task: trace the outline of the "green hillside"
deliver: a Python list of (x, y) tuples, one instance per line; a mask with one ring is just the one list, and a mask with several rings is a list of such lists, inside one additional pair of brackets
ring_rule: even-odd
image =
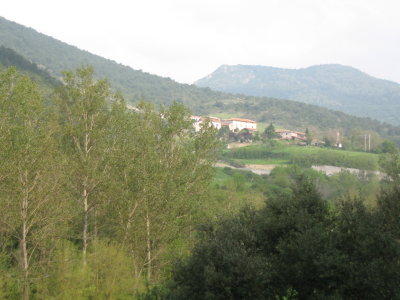
[[(287, 128), (303, 130), (307, 127), (314, 127), (324, 130), (332, 128), (342, 128), (348, 131), (354, 128), (375, 131), (384, 136), (396, 139), (400, 134), (400, 128), (367, 118), (358, 118), (343, 113), (293, 101), (264, 97), (248, 97), (213, 91), (208, 88), (201, 88), (191, 85), (178, 83), (169, 78), (165, 78), (140, 71), (79, 49), (26, 27), (0, 17), (0, 45), (12, 49), (24, 57), (27, 61), (36, 63), (39, 70), (44, 70), (54, 77), (59, 78), (62, 71), (73, 69), (81, 65), (92, 65), (100, 78), (108, 78), (113, 88), (121, 91), (129, 103), (134, 103), (140, 100), (147, 100), (155, 103), (168, 105), (175, 101), (183, 103), (195, 113), (203, 115), (224, 114), (252, 119), (267, 123), (272, 122), (276, 125)], [(18, 65), (20, 69), (25, 69), (23, 65)]]
[(12, 66), (16, 67), (19, 70), (26, 75), (30, 76), (34, 81), (38, 83), (42, 90), (46, 94), (50, 94), (51, 90), (60, 83), (58, 80), (51, 76), (48, 72), (44, 70), (39, 68), (36, 64), (26, 59), (13, 50), (0, 45), (0, 67), (6, 68)]
[(299, 69), (285, 69), (262, 66), (234, 65), (234, 66), (223, 65), (210, 75), (197, 81), (196, 84), (201, 87), (209, 87), (214, 90), (232, 93), (237, 93), (254, 96), (267, 96), (294, 100), (342, 111), (354, 115), (372, 118), (398, 125), (400, 124), (400, 84), (385, 80), (377, 79), (351, 67), (339, 65), (322, 65)]
[(200, 112), (204, 112), (200, 107), (207, 102), (213, 102), (222, 99), (226, 96), (218, 92), (213, 92), (208, 89), (200, 89), (192, 85), (180, 84), (169, 78), (165, 78), (137, 70), (79, 49), (31, 29), (0, 17), (0, 44), (6, 47), (13, 49), (29, 60), (37, 63), (40, 67), (44, 68), (54, 77), (59, 78), (62, 71), (67, 70), (74, 69), (82, 65), (92, 65), (98, 76), (108, 78), (112, 86), (116, 89), (120, 90), (126, 97), (128, 101), (132, 103), (138, 100), (149, 100), (163, 104), (170, 104), (175, 100), (179, 102), (183, 102)]

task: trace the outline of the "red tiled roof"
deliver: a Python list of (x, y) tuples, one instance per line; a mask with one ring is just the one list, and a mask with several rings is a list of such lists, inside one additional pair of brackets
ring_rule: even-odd
[(229, 118), (231, 119), (226, 119), (226, 121), (238, 121), (250, 123), (256, 123), (256, 121), (251, 120), (247, 119), (237, 118)]
[(213, 117), (209, 117), (207, 118), (214, 122), (221, 122), (221, 119), (219, 118)]

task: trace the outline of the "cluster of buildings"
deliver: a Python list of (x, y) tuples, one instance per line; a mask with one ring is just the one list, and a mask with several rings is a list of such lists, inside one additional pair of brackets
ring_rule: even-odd
[[(257, 122), (253, 120), (241, 118), (234, 118), (224, 119), (213, 117), (191, 116), (191, 120), (193, 121), (193, 125), (196, 132), (200, 131), (200, 130), (204, 123), (208, 121), (210, 125), (219, 130), (223, 127), (226, 127), (232, 132), (238, 133), (244, 129), (248, 129), (249, 133), (253, 133), (257, 131)], [(291, 140), (306, 141), (306, 135), (304, 132), (300, 132), (291, 130), (279, 129), (275, 131), (278, 139), (284, 140)], [(136, 111), (140, 111), (139, 109), (131, 105), (127, 105), (128, 109)]]
[(199, 131), (203, 123), (207, 121), (211, 123), (209, 124), (214, 127), (218, 130), (225, 126), (229, 128), (230, 131), (235, 132), (239, 132), (245, 128), (251, 132), (255, 132), (257, 129), (257, 122), (252, 120), (240, 118), (236, 118), (222, 119), (214, 117), (210, 117), (192, 116), (191, 118), (193, 121), (193, 125), (196, 132)]
[[(234, 133), (238, 133), (245, 129), (251, 134), (257, 131), (257, 121), (241, 118), (234, 118), (224, 119), (213, 117), (191, 116), (193, 123), (194, 128), (196, 132), (199, 131), (205, 122), (209, 122), (209, 125), (219, 130), (224, 127), (227, 127), (230, 131)], [(298, 131), (283, 129), (274, 130), (278, 139), (302, 142), (306, 142), (307, 138), (306, 133)]]

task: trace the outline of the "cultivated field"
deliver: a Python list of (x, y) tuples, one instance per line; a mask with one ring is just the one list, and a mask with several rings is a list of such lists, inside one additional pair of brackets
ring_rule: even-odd
[(378, 170), (378, 160), (379, 156), (377, 154), (361, 152), (347, 151), (338, 149), (314, 147), (315, 146), (304, 146), (292, 145), (280, 142), (269, 144), (262, 144), (252, 145), (235, 149), (228, 149), (223, 152), (223, 158), (230, 159), (239, 164), (245, 165), (254, 164), (274, 165), (297, 164), (302, 166), (323, 165), (329, 165), (341, 167), (354, 168), (366, 170)]

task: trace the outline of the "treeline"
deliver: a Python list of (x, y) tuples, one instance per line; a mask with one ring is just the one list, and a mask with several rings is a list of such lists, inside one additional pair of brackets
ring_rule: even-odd
[(112, 93), (106, 80), (94, 80), (92, 68), (81, 68), (73, 72), (65, 72), (63, 78), (64, 84), (55, 90), (50, 103), (41, 96), (36, 85), (27, 77), (12, 68), (0, 72), (0, 299), (131, 299), (144, 285), (162, 277), (172, 256), (187, 251), (198, 209), (207, 191), (218, 146), (213, 128), (205, 128), (198, 133), (193, 132), (189, 111), (179, 104), (156, 110), (150, 104), (142, 103), (135, 112), (128, 110), (122, 96)]
[(270, 123), (295, 130), (303, 131), (307, 127), (315, 127), (324, 130), (339, 128), (344, 134), (349, 136), (351, 132), (355, 127), (365, 131), (372, 131), (377, 133), (383, 137), (394, 139), (398, 142), (400, 141), (400, 127), (385, 123), (369, 118), (356, 117), (342, 112), (304, 103), (280, 99), (268, 98), (259, 98), (247, 96), (242, 96), (240, 101), (238, 100), (231, 102), (225, 101), (223, 107), (226, 112), (240, 112), (245, 115), (250, 116), (254, 119), (260, 122)]
[(335, 202), (328, 202), (318, 193), (312, 180), (306, 175), (298, 177), (291, 194), (279, 194), (268, 199), (264, 208), (259, 210), (248, 208), (236, 216), (206, 224), (198, 229), (202, 237), (189, 257), (176, 263), (171, 279), (162, 286), (150, 290), (144, 299), (396, 299), (400, 297), (400, 276), (399, 272), (400, 248), (398, 241), (400, 236), (399, 221), (400, 206), (399, 154), (391, 156), (383, 162), (391, 179), (381, 192), (376, 203), (373, 207), (366, 206), (363, 198), (353, 198), (347, 197)]

